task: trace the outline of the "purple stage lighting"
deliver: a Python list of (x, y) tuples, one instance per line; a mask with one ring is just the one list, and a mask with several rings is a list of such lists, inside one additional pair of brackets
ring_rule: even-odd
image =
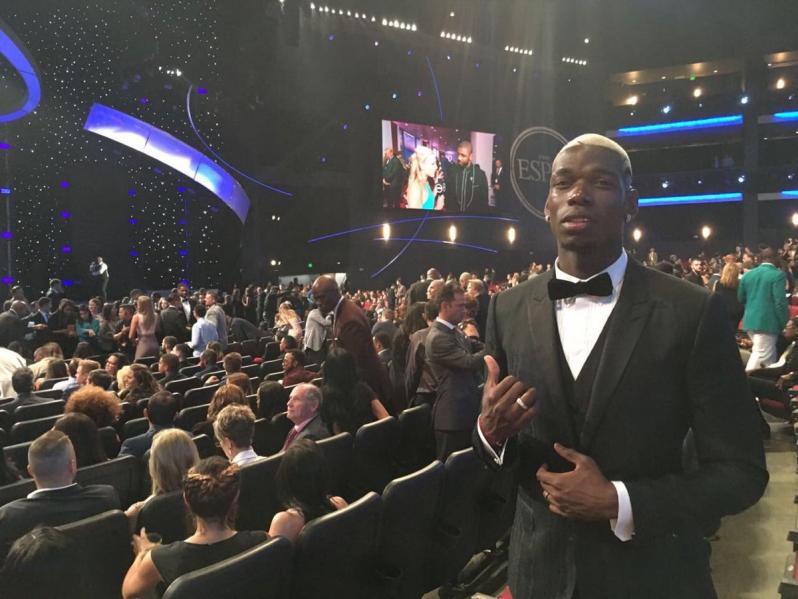
[(186, 257), (188, 254), (188, 250), (184, 249), (180, 249), (182, 250), (179, 250), (179, 255), (182, 257)]
[(2, 282), (5, 284), (11, 284), (14, 282), (14, 278), (9, 276), (5, 276), (2, 278)]
[(136, 189), (132, 188), (127, 191), (128, 195), (132, 197), (136, 196), (137, 192)]
[(250, 200), (241, 185), (227, 172), (200, 152), (166, 132), (140, 120), (101, 104), (93, 104), (83, 129), (113, 140), (145, 154), (165, 164), (192, 179), (213, 193), (227, 205), (238, 217), (243, 224), (246, 220), (250, 205)]
[(63, 180), (59, 182), (59, 186), (64, 189), (69, 188), (71, 184), (70, 183), (69, 181)]
[(11, 145), (9, 143), (5, 142), (0, 142), (0, 150), (9, 150), (11, 149)]
[(135, 225), (137, 224), (137, 220), (138, 219), (130, 217), (128, 221), (130, 225)]
[(130, 250), (129, 255), (132, 257), (137, 257), (139, 256), (139, 252), (135, 249), (131, 249), (133, 250)]
[(62, 253), (63, 253), (67, 254), (72, 252), (72, 250), (71, 246), (67, 245), (63, 245), (61, 249)]
[(62, 219), (67, 220), (70, 218), (71, 218), (71, 213), (67, 211), (60, 211), (60, 213), (59, 214)]
[(12, 191), (10, 188), (0, 187), (0, 195), (9, 195), (13, 192)]
[(73, 286), (74, 282), (70, 279), (63, 279), (62, 282), (63, 286), (68, 287), (69, 287)]
[(0, 55), (4, 56), (6, 60), (14, 70), (18, 73), (26, 88), (21, 100), (11, 111), (0, 115), (0, 122), (9, 122), (21, 118), (30, 113), (37, 107), (41, 99), (41, 87), (38, 75), (32, 59), (22, 43), (11, 31), (1, 19), (0, 21)]
[(185, 186), (178, 186), (177, 189), (178, 193), (185, 193), (187, 190)]
[(206, 95), (208, 92), (206, 88), (200, 87), (198, 88), (197, 89), (197, 93), (200, 95)]
[(143, 97), (139, 99), (140, 104), (145, 105), (149, 103), (149, 99), (147, 97)]
[(10, 231), (3, 231), (0, 235), (3, 239), (9, 240), (13, 238), (13, 233)]

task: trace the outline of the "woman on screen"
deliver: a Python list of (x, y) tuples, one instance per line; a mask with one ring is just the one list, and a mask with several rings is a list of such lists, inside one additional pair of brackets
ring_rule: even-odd
[(444, 199), (441, 194), (436, 198), (435, 192), (429, 183), (435, 179), (438, 168), (437, 159), (433, 150), (425, 146), (417, 146), (410, 158), (410, 169), (405, 197), (406, 201), (406, 207), (410, 209), (441, 210), (444, 204)]

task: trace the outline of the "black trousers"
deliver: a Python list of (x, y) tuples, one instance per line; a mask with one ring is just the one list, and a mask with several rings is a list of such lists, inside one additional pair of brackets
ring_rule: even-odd
[(471, 430), (457, 431), (449, 431), (435, 430), (436, 452), (436, 458), (444, 462), (449, 455), (454, 452), (471, 447)]

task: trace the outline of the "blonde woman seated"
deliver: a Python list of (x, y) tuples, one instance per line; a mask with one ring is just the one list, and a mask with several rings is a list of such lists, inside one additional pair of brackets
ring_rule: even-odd
[(279, 332), (292, 337), (299, 343), (303, 334), (302, 324), (301, 320), (293, 308), (290, 302), (286, 301), (279, 304), (278, 313), (275, 318), (275, 326)]
[(425, 146), (417, 146), (410, 158), (410, 169), (405, 197), (407, 209), (442, 210), (444, 206), (444, 195), (439, 195), (436, 201), (434, 186), (435, 177), (439, 169), (436, 156), (433, 150)]
[(332, 496), (328, 493), (330, 475), (324, 455), (313, 440), (305, 438), (294, 441), (284, 455), (276, 475), (277, 492), (285, 509), (274, 516), (269, 529), (269, 536), (284, 536), (294, 543), (305, 525), (314, 519), (347, 506), (346, 502), (342, 497)]

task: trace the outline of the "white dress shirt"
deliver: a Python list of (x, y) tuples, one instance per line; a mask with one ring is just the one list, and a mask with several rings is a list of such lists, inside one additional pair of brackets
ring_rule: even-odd
[[(563, 352), (573, 378), (577, 378), (602, 332), (616, 304), (619, 297), (628, 260), (626, 252), (622, 250), (620, 257), (606, 269), (590, 278), (608, 273), (612, 282), (613, 294), (605, 297), (583, 295), (555, 301), (555, 308), (557, 327)], [(610, 525), (615, 535), (622, 541), (629, 541), (634, 533), (634, 523), (630, 499), (625, 484), (619, 481), (611, 481), (617, 492), (619, 509), (617, 519), (610, 520)], [(483, 445), (498, 464), (502, 463), (504, 456), (504, 447), (498, 455), (487, 442), (478, 425), (478, 433)], [(555, 262), (555, 278), (575, 283), (586, 281), (563, 272)]]
[(261, 458), (251, 447), (247, 449), (238, 453), (230, 460), (232, 464), (234, 464), (240, 467)]

